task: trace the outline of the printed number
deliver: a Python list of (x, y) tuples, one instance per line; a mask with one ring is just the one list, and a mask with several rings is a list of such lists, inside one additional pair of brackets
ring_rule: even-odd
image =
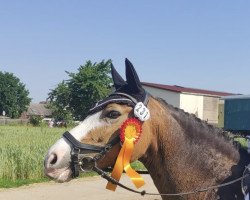
[(146, 113), (143, 118), (144, 119), (148, 116), (149, 112), (146, 112)]
[(139, 113), (141, 114), (139, 115), (143, 115), (146, 110), (144, 106), (143, 108), (143, 111)]
[(142, 104), (139, 104), (137, 110), (136, 108), (136, 112), (140, 112), (138, 111), (142, 108)]

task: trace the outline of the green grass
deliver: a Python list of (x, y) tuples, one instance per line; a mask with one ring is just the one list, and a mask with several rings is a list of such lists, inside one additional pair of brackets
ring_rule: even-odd
[(28, 179), (22, 180), (23, 179), (12, 180), (0, 179), (0, 188), (10, 188), (17, 187), (25, 185), (28, 185), (34, 183), (36, 183), (45, 182), (49, 180), (46, 178), (41, 178), (39, 179), (30, 179), (32, 180)]
[(235, 138), (234, 140), (239, 142), (242, 148), (247, 149), (248, 147), (247, 148), (248, 144), (248, 143), (246, 139), (244, 138)]
[(0, 126), (0, 187), (12, 187), (30, 183), (39, 182), (47, 180), (44, 176), (43, 169), (43, 163), (44, 157), (49, 148), (56, 140), (60, 138), (62, 133), (63, 133), (64, 129), (55, 128), (51, 129), (46, 127), (17, 126)]
[(144, 165), (139, 161), (134, 161), (136, 162), (131, 163), (131, 167), (136, 170), (140, 170), (145, 171), (146, 169)]
[[(23, 185), (40, 182), (49, 181), (44, 175), (43, 169), (43, 165), (44, 157), (48, 150), (50, 146), (56, 142), (61, 136), (65, 129), (61, 128), (35, 127), (29, 126), (0, 126), (0, 188), (4, 188), (17, 187)], [(132, 167), (138, 170), (145, 170), (144, 166), (138, 161), (132, 163)], [(81, 177), (93, 176), (98, 174), (92, 172), (87, 173), (81, 173)]]

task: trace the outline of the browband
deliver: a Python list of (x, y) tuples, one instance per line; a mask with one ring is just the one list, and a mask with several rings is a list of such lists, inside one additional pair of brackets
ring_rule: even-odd
[[(127, 104), (133, 107), (139, 102), (141, 102), (137, 100), (137, 99), (130, 95), (126, 93), (117, 92), (110, 94), (107, 98), (102, 101), (98, 102), (94, 107), (89, 110), (88, 114), (92, 114), (97, 112), (104, 108), (107, 104), (112, 103), (120, 103)], [(146, 106), (147, 106), (149, 99), (149, 93), (145, 92), (145, 96), (144, 99), (142, 103)]]
[[(137, 99), (136, 99), (130, 95), (125, 93), (115, 92), (117, 93), (113, 93), (108, 96), (113, 96), (118, 95), (126, 97), (132, 101), (135, 105), (138, 103)], [(147, 92), (145, 92), (145, 97), (143, 103), (146, 107), (147, 106), (149, 99), (149, 93)]]

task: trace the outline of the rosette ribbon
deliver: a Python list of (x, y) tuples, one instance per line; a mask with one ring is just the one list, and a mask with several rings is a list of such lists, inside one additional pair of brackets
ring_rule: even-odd
[[(123, 142), (122, 147), (119, 153), (111, 175), (111, 177), (118, 181), (118, 183), (120, 179), (123, 171), (123, 169), (136, 187), (137, 188), (139, 188), (145, 184), (144, 179), (133, 169), (132, 168), (130, 164), (131, 157), (133, 152), (135, 143), (137, 142), (140, 136), (142, 130), (141, 123), (138, 119), (134, 118), (130, 118), (123, 123), (120, 134), (121, 142)], [(114, 191), (116, 190), (117, 185), (113, 184), (110, 181), (105, 188)]]

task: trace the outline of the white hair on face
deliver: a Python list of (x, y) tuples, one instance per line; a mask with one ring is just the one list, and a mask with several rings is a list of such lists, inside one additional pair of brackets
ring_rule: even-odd
[(100, 120), (101, 111), (99, 112), (89, 116), (82, 122), (78, 126), (73, 129), (69, 131), (78, 141), (81, 141), (89, 132), (95, 128), (99, 127), (106, 124), (105, 122)]

